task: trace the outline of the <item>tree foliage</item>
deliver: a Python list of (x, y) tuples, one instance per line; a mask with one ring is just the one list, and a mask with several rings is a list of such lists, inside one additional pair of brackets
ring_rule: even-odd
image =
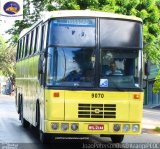
[(2, 37), (1, 35), (0, 38), (0, 71), (3, 75), (7, 76), (11, 76), (15, 75), (15, 56), (16, 52), (15, 47), (11, 46), (7, 47), (7, 45), (3, 38)]
[(160, 29), (160, 0), (31, 0), (24, 0), (24, 20), (20, 21), (16, 21), (14, 27), (7, 32), (11, 34), (12, 34), (12, 42), (14, 43), (16, 42), (21, 30), (29, 26), (39, 19), (40, 12), (46, 10), (50, 11), (55, 10), (66, 10), (64, 9), (83, 10), (88, 9), (93, 10), (97, 10), (101, 11), (117, 13), (127, 15), (133, 15), (142, 18), (143, 22), (143, 41), (144, 47), (145, 59), (150, 59), (153, 64), (155, 64), (159, 65), (160, 63), (160, 43), (159, 39)]
[(3, 40), (2, 36), (0, 36), (0, 63), (1, 61), (0, 70), (2, 66), (2, 62), (5, 58), (5, 54), (4, 56), (5, 52), (5, 49), (6, 47), (4, 39)]

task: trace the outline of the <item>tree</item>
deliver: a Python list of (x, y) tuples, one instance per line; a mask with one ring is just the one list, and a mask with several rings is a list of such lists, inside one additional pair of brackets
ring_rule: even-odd
[(47, 0), (31, 0), (33, 1), (29, 0), (24, 0), (23, 18), (23, 20), (19, 20), (15, 21), (14, 27), (13, 27), (6, 32), (7, 33), (12, 35), (12, 36), (8, 42), (9, 42), (13, 45), (16, 44), (18, 39), (21, 32), (24, 28), (28, 28), (38, 20), (40, 16), (40, 12), (44, 10), (45, 8), (44, 9), (46, 2), (47, 4)]
[(16, 52), (15, 47), (11, 46), (7, 47), (7, 45), (1, 35), (0, 37), (0, 70), (3, 75), (7, 76), (11, 76), (15, 75), (15, 54)]
[[(158, 93), (160, 90), (160, 69), (157, 76), (155, 79), (155, 81), (153, 87), (153, 91), (154, 93)], [(156, 41), (156, 45), (157, 46), (153, 47), (156, 51), (160, 51), (160, 35), (159, 35)], [(157, 67), (160, 68), (160, 65), (157, 64)], [(160, 58), (159, 56), (159, 60), (160, 62)]]
[[(160, 69), (156, 78), (156, 82), (155, 80), (153, 88), (154, 93), (158, 93), (160, 90)], [(156, 41), (156, 48), (159, 52), (160, 50), (160, 35), (159, 35)], [(156, 4), (159, 10), (160, 10), (160, 0), (156, 1)], [(160, 27), (160, 22), (159, 24), (159, 29)], [(160, 59), (160, 58), (159, 57), (159, 59)], [(159, 67), (158, 66), (158, 68), (159, 68)]]
[(4, 50), (6, 49), (6, 45), (4, 39), (3, 40), (2, 36), (0, 36), (0, 70), (2, 70), (4, 64), (5, 56), (5, 51)]

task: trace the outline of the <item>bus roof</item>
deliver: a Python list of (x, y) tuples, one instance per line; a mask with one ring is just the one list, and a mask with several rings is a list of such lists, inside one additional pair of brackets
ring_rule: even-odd
[(108, 18), (122, 19), (127, 20), (131, 20), (138, 21), (142, 22), (142, 19), (134, 16), (121, 15), (121, 14), (110, 13), (98, 11), (86, 10), (58, 10), (60, 11), (56, 11), (46, 12), (42, 13), (42, 16), (44, 13), (44, 20), (47, 20), (49, 18), (53, 18), (68, 17), (93, 17)]
[(105, 18), (110, 18), (126, 20), (130, 20), (142, 22), (142, 19), (134, 16), (121, 15), (121, 14), (110, 13), (98, 11), (84, 10), (60, 10), (56, 11), (46, 12), (41, 13), (41, 20), (40, 20), (36, 23), (34, 24), (29, 28), (24, 29), (21, 33), (20, 35), (20, 39), (23, 36), (29, 31), (41, 22), (44, 22), (51, 18), (57, 18), (74, 17), (91, 17), (96, 18), (94, 17)]

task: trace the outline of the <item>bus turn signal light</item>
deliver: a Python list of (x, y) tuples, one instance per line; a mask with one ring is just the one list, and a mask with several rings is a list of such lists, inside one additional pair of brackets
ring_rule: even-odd
[(134, 99), (140, 99), (140, 95), (138, 94), (134, 94)]
[(53, 97), (59, 97), (59, 92), (54, 92), (53, 95)]

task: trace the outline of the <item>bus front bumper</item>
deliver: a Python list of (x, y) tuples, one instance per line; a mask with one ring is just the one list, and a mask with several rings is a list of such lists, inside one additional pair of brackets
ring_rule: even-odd
[(45, 120), (44, 133), (62, 134), (110, 134), (141, 134), (141, 123), (137, 122), (138, 123), (132, 122), (134, 123), (130, 122), (80, 122), (62, 121), (51, 121)]

